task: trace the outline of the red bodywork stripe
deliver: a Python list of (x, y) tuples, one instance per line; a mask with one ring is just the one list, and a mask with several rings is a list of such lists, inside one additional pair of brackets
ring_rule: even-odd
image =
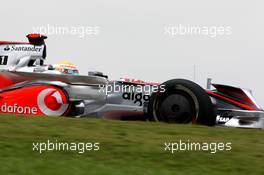
[(31, 44), (27, 42), (22, 42), (8, 41), (0, 41), (0, 45), (3, 44)]
[(214, 97), (220, 98), (220, 99), (231, 103), (239, 107), (247, 110), (256, 111), (256, 109), (254, 108), (239, 102), (231, 99), (227, 97), (221, 95), (213, 92), (211, 91), (207, 91), (207, 94)]

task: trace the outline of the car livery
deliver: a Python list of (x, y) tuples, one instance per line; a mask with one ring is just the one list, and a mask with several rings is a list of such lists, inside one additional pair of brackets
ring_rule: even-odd
[(46, 57), (46, 45), (44, 41), (47, 37), (39, 34), (30, 34), (26, 36), (30, 42), (20, 42), (0, 41), (0, 113), (5, 114), (12, 114), (34, 116), (48, 116), (97, 117), (110, 119), (127, 120), (161, 121), (171, 123), (194, 123), (212, 126), (220, 126), (250, 128), (264, 128), (264, 113), (262, 109), (256, 102), (249, 90), (231, 86), (218, 84), (211, 84), (215, 89), (212, 90), (204, 89), (195, 83), (191, 81), (183, 79), (174, 79), (161, 83), (146, 82), (141, 80), (124, 78), (119, 80), (109, 80), (107, 75), (100, 72), (89, 72), (88, 75), (74, 75), (59, 73), (61, 74), (54, 73), (50, 69), (52, 66), (44, 64)]

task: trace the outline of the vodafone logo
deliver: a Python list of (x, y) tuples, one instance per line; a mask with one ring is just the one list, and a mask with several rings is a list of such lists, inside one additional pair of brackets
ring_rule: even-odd
[(48, 88), (41, 91), (38, 96), (37, 101), (38, 106), (42, 113), (49, 116), (60, 116), (64, 114), (67, 111), (69, 104), (67, 104), (63, 101), (63, 97), (66, 96), (57, 90), (52, 88)]

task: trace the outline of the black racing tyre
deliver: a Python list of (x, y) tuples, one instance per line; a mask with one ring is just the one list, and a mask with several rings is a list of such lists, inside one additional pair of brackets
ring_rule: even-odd
[(191, 81), (183, 79), (174, 79), (167, 81), (160, 86), (164, 88), (166, 92), (158, 92), (152, 93), (148, 106), (147, 115), (150, 120), (167, 122), (170, 123), (196, 123), (211, 126), (215, 125), (216, 117), (213, 105), (210, 98), (207, 94), (205, 90), (195, 83)]

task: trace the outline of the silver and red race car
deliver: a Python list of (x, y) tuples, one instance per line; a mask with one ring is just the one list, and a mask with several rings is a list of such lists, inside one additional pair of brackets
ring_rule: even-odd
[(107, 76), (100, 72), (89, 72), (88, 75), (79, 75), (75, 66), (69, 64), (56, 66), (44, 64), (46, 57), (46, 46), (44, 40), (48, 37), (38, 34), (31, 34), (27, 35), (29, 42), (20, 42), (0, 41), (0, 113), (5, 114), (13, 114), (35, 116), (48, 116), (99, 117), (111, 119), (128, 120), (138, 120), (161, 121), (171, 123), (194, 123), (212, 126), (216, 125), (221, 126), (251, 128), (264, 128), (264, 112), (256, 102), (249, 90), (239, 88), (225, 85), (213, 84), (215, 90), (205, 90), (195, 83), (191, 81), (183, 79), (172, 79), (161, 84), (157, 83), (152, 83), (134, 79), (123, 79), (115, 81), (109, 80)]

